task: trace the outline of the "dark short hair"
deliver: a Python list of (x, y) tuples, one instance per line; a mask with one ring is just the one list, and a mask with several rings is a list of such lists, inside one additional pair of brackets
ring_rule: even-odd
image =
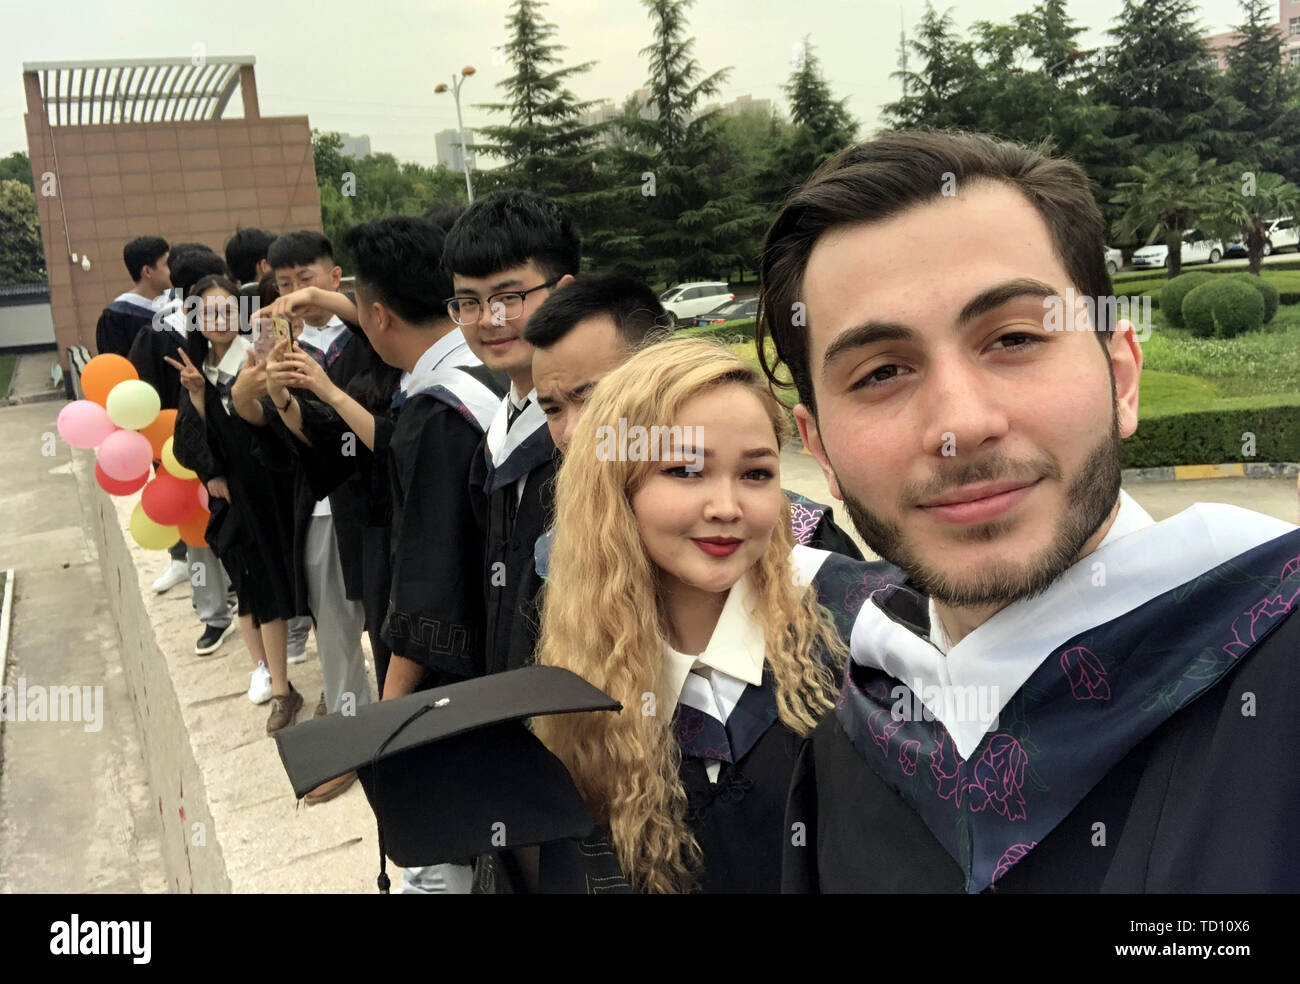
[(269, 272), (258, 282), (258, 290), (259, 306), (264, 307), (270, 306), (280, 295), (274, 272)]
[(309, 230), (302, 230), (281, 235), (274, 239), (268, 248), (267, 260), (273, 270), (309, 265), (321, 259), (327, 259), (332, 266), (334, 258), (332, 246), (329, 239), (320, 232)]
[(559, 205), (542, 195), (529, 191), (510, 190), (495, 192), (477, 200), (466, 208), (447, 235), (444, 256), (450, 273), (482, 278), (524, 264), (531, 260), (549, 281), (578, 273), (581, 256), (581, 237), (570, 217)]
[(353, 226), (343, 236), (343, 246), (353, 258), (358, 291), (369, 299), (380, 301), (409, 323), (424, 324), (447, 316), (446, 298), (453, 292), (450, 276), (441, 262), (445, 237), (442, 230), (425, 219), (412, 216), (393, 216)]
[[(895, 132), (845, 149), (827, 161), (789, 197), (767, 233), (760, 261), (760, 304), (755, 333), (760, 365), (774, 385), (788, 387), (792, 381), (802, 402), (816, 414), (809, 355), (809, 328), (793, 315), (801, 297), (807, 262), (817, 242), (829, 231), (849, 225), (884, 221), (911, 207), (939, 197), (946, 182), (983, 179), (1001, 182), (1021, 192), (1044, 220), (1059, 258), (1082, 296), (1107, 297), (1113, 291), (1104, 260), (1104, 222), (1084, 171), (1072, 161), (1051, 157), (1041, 151), (979, 133), (917, 130)], [(1096, 325), (1100, 344), (1107, 349), (1114, 324)], [(775, 345), (778, 360), (770, 365), (763, 341), (769, 333)], [(775, 369), (784, 363), (792, 380), (778, 380)]]
[(225, 257), (232, 276), (243, 285), (256, 279), (256, 269), (259, 261), (267, 258), (269, 246), (277, 237), (262, 228), (239, 229), (225, 244)]
[(636, 349), (646, 342), (647, 337), (667, 328), (668, 318), (654, 291), (641, 281), (621, 274), (590, 274), (577, 277), (563, 288), (550, 294), (529, 319), (524, 332), (524, 340), (539, 348), (547, 349), (559, 342), (581, 322), (593, 317), (607, 315), (612, 319), (621, 342), (629, 349)]
[(439, 228), (445, 234), (450, 231), (465, 210), (465, 205), (434, 205), (425, 211), (423, 218)]
[(132, 240), (124, 246), (123, 257), (129, 276), (134, 283), (141, 279), (143, 266), (155, 266), (160, 257), (169, 252), (169, 244), (164, 238), (157, 236), (142, 236)]
[(208, 247), (198, 244), (178, 244), (173, 250), (169, 262), (172, 284), (181, 291), (181, 296), (188, 296), (193, 285), (209, 275), (229, 276), (229, 272), (225, 261)]

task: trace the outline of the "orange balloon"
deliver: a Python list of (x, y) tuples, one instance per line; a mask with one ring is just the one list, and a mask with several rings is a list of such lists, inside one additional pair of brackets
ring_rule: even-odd
[(176, 409), (162, 409), (153, 422), (138, 431), (148, 439), (151, 445), (154, 459), (160, 459), (162, 446), (167, 439), (173, 436), (177, 414)]
[(139, 379), (138, 373), (133, 364), (123, 356), (111, 353), (104, 353), (96, 356), (88, 362), (81, 375), (81, 385), (86, 398), (105, 407), (109, 392), (120, 382)]
[(198, 509), (189, 517), (177, 526), (181, 539), (188, 545), (196, 548), (208, 546), (205, 536), (206, 527), (210, 516), (209, 510), (204, 509)]

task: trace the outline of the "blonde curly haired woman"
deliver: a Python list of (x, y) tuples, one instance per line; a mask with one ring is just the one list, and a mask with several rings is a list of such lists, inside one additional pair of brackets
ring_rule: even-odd
[(808, 583), (830, 554), (794, 544), (789, 505), (780, 488), (779, 452), (789, 432), (785, 414), (753, 369), (722, 347), (705, 341), (673, 340), (644, 349), (601, 381), (584, 410), (557, 478), (555, 535), (545, 583), (537, 663), (568, 668), (622, 702), (622, 712), (535, 718), (533, 731), (567, 768), (608, 840), (541, 850), (538, 880), (543, 890), (598, 890), (621, 882), (643, 893), (778, 891), (787, 787), (799, 741), (833, 705), (842, 670), (845, 647)]

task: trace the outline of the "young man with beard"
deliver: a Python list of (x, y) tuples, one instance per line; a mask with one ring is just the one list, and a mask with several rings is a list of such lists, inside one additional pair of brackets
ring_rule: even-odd
[(470, 486), (487, 533), (485, 563), (486, 630), (482, 672), (491, 673), (521, 667), (531, 660), (536, 639), (534, 544), (549, 523), (556, 450), (534, 388), (532, 373), (533, 348), (523, 337), (531, 316), (551, 293), (567, 285), (578, 272), (582, 241), (570, 218), (555, 203), (533, 192), (505, 191), (479, 199), (465, 210), (447, 236), (443, 260), (453, 276), (454, 295), (448, 299), (448, 312), (483, 365), (510, 377), (509, 391), (492, 420), (469, 474)]
[(1288, 829), (1300, 805), (1294, 762), (1300, 694), (1300, 531), (1286, 522), (1230, 506), (1202, 503), (1158, 524), (1121, 488), (1120, 441), (1136, 430), (1142, 353), (1130, 322), (1096, 323), (1088, 330), (1055, 330), (1080, 324), (1061, 299), (1097, 300), (1113, 293), (1102, 259), (1104, 224), (1081, 168), (986, 136), (903, 132), (849, 148), (821, 168), (784, 206), (764, 244), (759, 345), (768, 333), (799, 391), (799, 429), (868, 545), (901, 571), (868, 569), (844, 590), (852, 657), (839, 704), (804, 747), (790, 796), (786, 888), (831, 891), (1215, 892), (1300, 890), (1300, 845)]

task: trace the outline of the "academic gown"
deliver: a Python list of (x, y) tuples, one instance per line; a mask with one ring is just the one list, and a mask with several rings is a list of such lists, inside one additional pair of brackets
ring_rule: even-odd
[[(498, 400), (505, 394), (499, 376), (481, 365), (451, 367), (451, 373), (461, 381), (408, 395), (395, 411), (392, 427), (377, 428), (375, 453), (387, 464), (391, 513), (391, 589), (382, 636), (393, 652), (415, 662), (427, 670), (423, 686), (438, 686), (484, 674), (483, 543), (486, 531), (470, 496), (470, 474), (484, 434), (483, 402)], [(465, 386), (462, 397), (453, 390)]]
[[(960, 755), (948, 726), (921, 710), (910, 686), (882, 671), (863, 640), (926, 638), (929, 604), (897, 572), (874, 565), (839, 571), (837, 621), (854, 644), (839, 704), (801, 748), (787, 808), (783, 889), (792, 892), (1248, 892), (1300, 890), (1300, 845), (1292, 828), (1300, 803), (1294, 760), (1300, 729), (1300, 531), (1254, 536), (1239, 553), (1232, 536), (1277, 522), (1227, 506), (1198, 506), (1151, 529), (1182, 521), (1159, 538), (1145, 529), (1085, 558), (1040, 599), (1019, 603), (1049, 622), (1078, 619), (1057, 630), (1049, 651), (967, 756)], [(1087, 570), (1108, 570), (1111, 588), (1088, 587)], [(1038, 631), (1032, 617), (1001, 625), (1016, 630)]]
[[(774, 894), (780, 890), (785, 810), (789, 785), (803, 739), (782, 724), (777, 713), (775, 681), (770, 669), (764, 666), (761, 685), (748, 684), (725, 724), (680, 700), (673, 713), (672, 728), (682, 753), (679, 775), (688, 799), (686, 821), (701, 848), (703, 863), (695, 892), (727, 894)], [(608, 832), (600, 827), (587, 839), (550, 842), (539, 847), (538, 893), (597, 894), (629, 892), (631, 888), (608, 842)], [(475, 891), (484, 895), (524, 891), (515, 858), (502, 851), (476, 860)], [(850, 564), (850, 560), (823, 550), (796, 545), (793, 561), (816, 591), (823, 568)], [(733, 760), (722, 760), (716, 782), (710, 782), (706, 761), (720, 758), (720, 752)], [(809, 538), (815, 526), (799, 523), (798, 535)]]
[(158, 392), (162, 409), (177, 409), (189, 399), (180, 383), (178, 371), (164, 360), (168, 357), (176, 361), (180, 361), (179, 349), (185, 349), (186, 338), (172, 326), (169, 319), (163, 322), (167, 327), (160, 330), (152, 328), (152, 323), (136, 334), (127, 356), (136, 369), (140, 379), (151, 384)]
[(96, 327), (96, 349), (98, 354), (112, 353), (127, 357), (138, 334), (150, 328), (155, 311), (150, 302), (141, 296), (128, 292), (119, 296), (103, 310)]
[(254, 450), (260, 437), (236, 413), (225, 411), (218, 388), (205, 379), (205, 420), (194, 408), (188, 394), (179, 407), (173, 448), (180, 463), (194, 470), (204, 483), (214, 477), (226, 477), (232, 502), (211, 496), (206, 538), (225, 569), (238, 597), (239, 613), (252, 615), (256, 624), (306, 614), (295, 598), (290, 571), (293, 556), (292, 517), (293, 476), (287, 468), (269, 469)]
[[(365, 517), (364, 493), (359, 480), (332, 484), (338, 473), (329, 456), (315, 453), (300, 442), (282, 421), (270, 397), (260, 400), (269, 431), (279, 439), (278, 446), (269, 442), (260, 443), (259, 451), (270, 466), (276, 467), (276, 459), (284, 460), (286, 449), (294, 466), (294, 586), (301, 608), (309, 609), (305, 568), (306, 540), (316, 502), (328, 495), (346, 595), (349, 600), (362, 600), (363, 593), (362, 531)], [(352, 335), (361, 328), (345, 321), (346, 329), (332, 347), (334, 352), (326, 354), (325, 373), (337, 386), (345, 389), (350, 381), (369, 365), (368, 347)], [(289, 389), (306, 413), (311, 413), (311, 405), (328, 410), (306, 390)], [(321, 422), (318, 414), (312, 422)]]
[[(486, 532), (483, 587), (486, 607), (485, 673), (521, 668), (532, 660), (540, 628), (536, 602), (541, 583), (534, 562), (536, 541), (552, 523), (554, 479), (559, 457), (543, 415), (535, 400), (522, 412), (504, 440), (503, 450), (494, 461), (489, 449), (492, 428), (505, 426), (506, 400), (474, 459), (469, 477), (481, 523)], [(510, 519), (511, 502), (518, 497), (517, 481), (526, 475), (524, 489)]]

